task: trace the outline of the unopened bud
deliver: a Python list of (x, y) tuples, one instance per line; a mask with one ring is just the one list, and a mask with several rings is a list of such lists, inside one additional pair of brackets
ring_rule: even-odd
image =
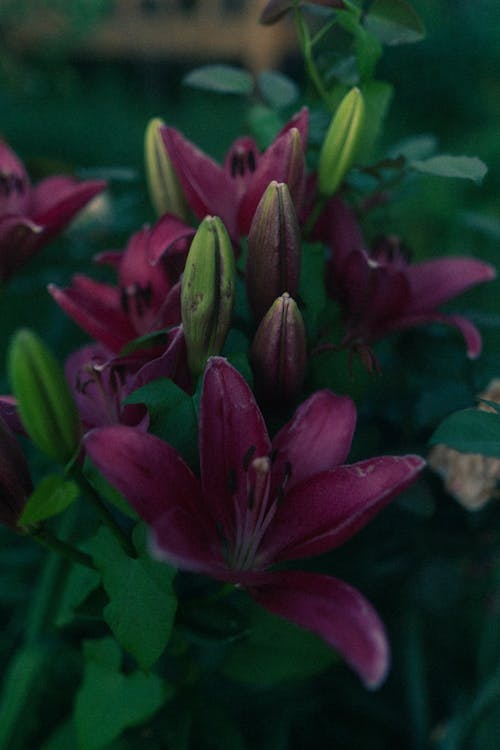
[(170, 213), (182, 219), (187, 219), (188, 211), (183, 192), (161, 136), (161, 129), (166, 125), (161, 118), (152, 118), (146, 128), (144, 145), (146, 177), (151, 201), (156, 212), (159, 217), (166, 213)]
[(276, 299), (262, 320), (258, 328), (251, 348), (250, 359), (254, 373), (256, 389), (262, 398), (269, 400), (290, 401), (299, 393), (305, 376), (307, 359), (305, 326), (297, 305), (287, 292)]
[(320, 195), (324, 197), (329, 197), (335, 193), (353, 162), (363, 125), (365, 108), (362, 93), (358, 88), (353, 88), (341, 101), (328, 129), (319, 158), (318, 175), (318, 187)]
[(80, 422), (77, 410), (61, 367), (39, 337), (32, 331), (24, 329), (17, 332), (11, 343), (8, 362), (11, 385), (18, 404), (18, 411), (23, 425), (32, 440), (46, 455), (63, 464), (67, 463), (74, 455), (78, 448), (80, 435)]
[(207, 358), (220, 353), (230, 327), (235, 293), (235, 265), (233, 249), (229, 236), (220, 218), (207, 216), (200, 225), (193, 239), (188, 255), (182, 279), (181, 300), (182, 321), (186, 343), (189, 369), (193, 375), (197, 376), (203, 371)]
[(300, 276), (301, 248), (300, 230), (292, 199), (286, 184), (272, 181), (263, 195), (256, 209), (248, 237), (246, 269), (246, 285), (249, 304), (257, 320), (261, 319), (277, 297), (286, 291), (295, 296), (298, 289)]
[(27, 462), (23, 453), (16, 439), (3, 419), (0, 416), (0, 523), (15, 529), (28, 498), (33, 490), (32, 482)]

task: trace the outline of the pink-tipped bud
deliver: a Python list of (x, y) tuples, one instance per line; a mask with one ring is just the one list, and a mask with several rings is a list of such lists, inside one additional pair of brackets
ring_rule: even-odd
[(255, 378), (256, 390), (263, 399), (268, 400), (291, 401), (298, 393), (303, 383), (307, 360), (305, 326), (297, 304), (287, 292), (276, 299), (262, 320), (258, 328), (251, 347), (250, 358)]
[(16, 439), (3, 419), (0, 416), (0, 522), (12, 528), (16, 528), (19, 520), (28, 498), (33, 490), (32, 482), (27, 462), (23, 453)]
[(297, 293), (300, 276), (301, 248), (300, 230), (293, 202), (287, 184), (272, 181), (263, 195), (256, 209), (248, 237), (246, 269), (246, 287), (249, 304), (257, 320), (261, 319), (277, 297), (286, 292), (293, 296)]

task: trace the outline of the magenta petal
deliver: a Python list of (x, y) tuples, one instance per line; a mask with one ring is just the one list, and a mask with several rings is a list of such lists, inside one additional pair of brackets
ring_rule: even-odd
[(354, 464), (340, 467), (321, 473), (294, 486), (285, 496), (278, 509), (261, 547), (263, 558), (267, 560), (281, 561), (321, 554), (344, 543), (369, 521), (399, 493), (413, 482), (426, 463), (417, 455), (402, 456), (387, 456), (370, 459)]
[(387, 674), (390, 660), (389, 646), (383, 624), (372, 606), (357, 590), (340, 580), (328, 576), (297, 571), (285, 571), (269, 575), (268, 583), (249, 589), (251, 596), (265, 609), (317, 634), (338, 651), (359, 676), (366, 687), (374, 689), (381, 685)]
[(406, 274), (411, 287), (411, 301), (404, 309), (404, 313), (417, 314), (432, 310), (468, 289), (478, 284), (496, 278), (496, 271), (492, 266), (473, 258), (466, 258), (448, 257), (435, 259), (410, 266), (406, 269)]
[(180, 569), (209, 574), (213, 577), (225, 580), (230, 579), (227, 567), (222, 555), (223, 549), (221, 541), (218, 536), (215, 525), (211, 528), (201, 524), (199, 516), (194, 516), (183, 508), (178, 506), (171, 509), (154, 523), (152, 537), (152, 554), (158, 559), (166, 561)]
[(106, 188), (106, 181), (79, 181), (70, 177), (60, 176), (54, 176), (45, 179), (33, 188), (32, 195), (31, 214), (36, 222), (44, 225), (47, 238), (51, 237), (69, 223), (76, 213), (80, 210), (94, 197)]
[(74, 275), (71, 288), (62, 289), (53, 284), (49, 285), (48, 290), (60, 307), (79, 325), (91, 336), (115, 353), (120, 351), (126, 343), (136, 337), (136, 332), (128, 318), (121, 308), (119, 292), (116, 288), (93, 280), (82, 275)]
[(222, 357), (214, 357), (209, 360), (205, 373), (200, 408), (200, 456), (202, 483), (205, 500), (215, 521), (221, 523), (227, 538), (232, 538), (235, 529), (234, 515), (236, 502), (247, 503), (247, 479), (245, 467), (250, 459), (268, 455), (271, 447), (265, 423), (251, 390), (239, 372)]
[(309, 126), (309, 111), (307, 107), (302, 107), (283, 127), (279, 133), (278, 137), (282, 134), (295, 127), (298, 130), (301, 137), (302, 144), (304, 151), (306, 150)]
[(198, 480), (175, 449), (155, 436), (145, 433), (136, 428), (120, 425), (116, 425), (92, 430), (85, 436), (84, 441), (88, 456), (111, 484), (122, 493), (141, 517), (154, 527), (172, 508), (183, 507), (192, 517), (199, 517), (203, 512), (203, 507), (200, 502), (200, 488)]
[(261, 156), (257, 168), (248, 184), (247, 189), (240, 202), (238, 213), (238, 227), (241, 235), (247, 235), (258, 203), (271, 181), (287, 183), (297, 213), (300, 213), (304, 198), (305, 184), (305, 157), (300, 135), (297, 129), (293, 128), (282, 133)]
[(467, 356), (471, 359), (475, 359), (480, 355), (482, 348), (482, 340), (481, 335), (476, 326), (465, 317), (458, 315), (450, 315), (430, 312), (402, 317), (386, 326), (385, 332), (395, 331), (432, 323), (439, 323), (451, 326), (457, 329), (462, 335), (465, 341), (467, 349)]
[[(195, 235), (195, 230), (173, 215), (166, 214), (152, 227), (149, 238), (148, 257), (149, 263), (156, 265), (163, 255), (179, 252), (187, 252), (189, 246), (188, 241)], [(181, 244), (182, 239), (187, 242)]]
[(299, 482), (323, 471), (344, 463), (350, 449), (356, 422), (356, 409), (354, 403), (349, 397), (336, 395), (325, 389), (315, 393), (298, 408), (293, 417), (275, 436), (272, 444), (276, 455), (273, 472), (278, 476), (282, 475), (285, 463), (289, 462), (292, 468), (291, 476), (287, 486), (287, 491)]
[(236, 209), (237, 205), (234, 192), (234, 183), (228, 173), (213, 160), (186, 139), (175, 129), (165, 126), (162, 130), (162, 137), (169, 156), (185, 194), (188, 204), (199, 219), (203, 219), (208, 214), (214, 214), (220, 216), (230, 235), (235, 237), (236, 229)]

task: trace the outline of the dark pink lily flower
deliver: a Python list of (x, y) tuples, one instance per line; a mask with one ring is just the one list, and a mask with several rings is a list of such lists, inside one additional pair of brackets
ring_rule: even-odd
[(85, 275), (75, 275), (70, 288), (62, 289), (54, 285), (49, 285), (49, 291), (56, 301), (71, 318), (93, 338), (115, 353), (119, 352), (127, 343), (136, 338), (180, 323), (180, 275), (191, 238), (195, 231), (167, 214), (153, 229), (144, 228), (133, 235), (123, 253), (107, 253), (100, 260), (114, 265), (118, 275), (118, 284), (114, 286), (93, 280)]
[(328, 261), (326, 281), (329, 294), (340, 304), (346, 327), (343, 345), (361, 349), (391, 333), (413, 327), (435, 322), (450, 325), (459, 330), (465, 340), (468, 356), (473, 359), (480, 354), (482, 343), (480, 334), (476, 326), (463, 316), (443, 313), (437, 308), (459, 294), (478, 284), (496, 278), (496, 271), (491, 265), (470, 257), (444, 257), (411, 264), (404, 247), (396, 237), (383, 237), (376, 241), (371, 249), (367, 249), (352, 212), (340, 199), (334, 198), (316, 230), (330, 246), (331, 254)]
[(0, 141), (0, 283), (4, 282), (39, 250), (64, 229), (78, 212), (96, 195), (104, 190), (106, 186), (105, 181), (79, 181), (70, 177), (61, 175), (48, 177), (33, 187), (24, 166), (5, 142)]
[(33, 491), (33, 485), (28, 465), (20, 446), (6, 423), (0, 416), (0, 523), (4, 524), (13, 529), (17, 528), (19, 519), (30, 495)]
[(222, 357), (211, 358), (205, 371), (199, 416), (201, 480), (195, 476), (179, 454), (169, 445), (154, 436), (123, 425), (89, 431), (84, 442), (89, 456), (110, 482), (122, 492), (143, 519), (152, 527), (154, 554), (180, 568), (205, 574), (241, 586), (266, 609), (318, 634), (342, 655), (368, 687), (376, 687), (383, 681), (389, 666), (389, 649), (383, 625), (371, 605), (358, 591), (340, 580), (323, 575), (289, 570), (273, 571), (274, 566), (293, 559), (317, 555), (343, 544), (417, 477), (425, 462), (418, 456), (386, 456), (343, 466), (349, 450), (357, 417), (352, 400), (323, 390), (310, 397), (271, 441), (252, 392), (240, 374)]
[(304, 108), (289, 121), (266, 151), (260, 152), (255, 141), (248, 137), (239, 138), (231, 146), (221, 166), (184, 137), (179, 131), (167, 126), (162, 128), (162, 136), (167, 152), (179, 179), (188, 204), (199, 219), (203, 219), (206, 215), (216, 215), (220, 217), (232, 239), (237, 243), (240, 237), (247, 234), (256, 208), (264, 192), (272, 180), (287, 184), (298, 214), (303, 205), (305, 186), (305, 152), (308, 128), (308, 110)]
[(127, 363), (115, 357), (100, 344), (90, 344), (75, 351), (65, 361), (65, 375), (76, 403), (84, 431), (97, 427), (113, 424), (122, 424), (136, 426), (142, 429), (148, 429), (148, 418), (145, 406), (138, 404), (127, 405), (123, 403), (126, 397), (136, 388), (136, 373)]

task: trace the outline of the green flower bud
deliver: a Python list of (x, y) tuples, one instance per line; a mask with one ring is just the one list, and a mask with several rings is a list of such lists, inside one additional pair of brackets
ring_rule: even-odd
[(64, 465), (73, 457), (79, 446), (80, 432), (80, 422), (78, 412), (61, 367), (39, 337), (31, 330), (23, 329), (17, 332), (11, 342), (8, 358), (9, 375), (13, 391), (18, 403), (18, 411), (24, 427), (34, 442), (45, 454)]
[(188, 255), (182, 279), (181, 296), (181, 312), (187, 350), (188, 364), (192, 373), (197, 377), (204, 369), (207, 358), (220, 353), (231, 323), (235, 292), (235, 265), (233, 249), (229, 236), (220, 218), (207, 216), (201, 223), (193, 239)]
[(263, 195), (256, 209), (249, 232), (247, 247), (246, 278), (247, 298), (256, 318), (261, 319), (277, 297), (286, 291), (295, 296), (298, 289), (300, 276), (301, 250), (300, 230), (293, 202), (287, 184), (272, 181)]
[(318, 175), (318, 185), (320, 196), (329, 197), (335, 193), (353, 162), (363, 125), (365, 108), (362, 93), (358, 88), (353, 88), (341, 101), (328, 129), (319, 158)]
[(188, 215), (188, 210), (182, 189), (163, 142), (161, 134), (161, 129), (165, 124), (161, 118), (154, 118), (148, 123), (145, 134), (144, 148), (146, 177), (151, 201), (158, 216), (168, 213), (172, 214), (181, 219), (186, 219)]
[(261, 398), (271, 401), (290, 401), (299, 393), (305, 376), (307, 360), (305, 326), (297, 304), (288, 293), (283, 293), (272, 305), (260, 323), (253, 341), (250, 354), (250, 361), (254, 372), (256, 389)]

